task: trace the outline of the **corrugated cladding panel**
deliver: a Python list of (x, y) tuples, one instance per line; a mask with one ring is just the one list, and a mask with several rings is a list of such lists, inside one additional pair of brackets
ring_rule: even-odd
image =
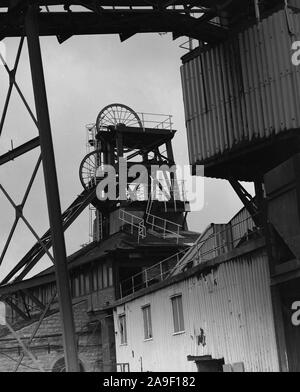
[(204, 262), (212, 259), (218, 256), (227, 252), (231, 249), (231, 242), (230, 227), (226, 224), (211, 224), (199, 238), (199, 239), (196, 243), (196, 247), (199, 256), (198, 263)]
[[(263, 251), (257, 251), (252, 254), (222, 264), (215, 270), (204, 276), (194, 276), (182, 281), (131, 301), (118, 307), (114, 313), (115, 325), (117, 333), (116, 340), (117, 363), (130, 363), (130, 371), (141, 371), (141, 364), (144, 371), (197, 371), (195, 363), (186, 361), (188, 355), (200, 356), (205, 355), (211, 355), (213, 359), (224, 358), (225, 363), (243, 362), (247, 371), (279, 371), (270, 293), (270, 287), (267, 256)], [(171, 296), (182, 293), (185, 332), (180, 334), (173, 334), (173, 323), (171, 301)], [(144, 331), (142, 313), (142, 307), (147, 304), (151, 304), (151, 309), (153, 336), (152, 340), (144, 341)], [(118, 314), (126, 313), (128, 341), (126, 345), (120, 345), (120, 334), (118, 324)]]
[(251, 231), (255, 229), (256, 227), (252, 218), (250, 214), (246, 208), (243, 208), (232, 218), (230, 222), (232, 237), (232, 241), (233, 247), (236, 247), (239, 243), (241, 239), (245, 236)]
[(187, 61), (181, 68), (182, 81), (190, 160), (191, 164), (199, 163), (231, 149), (237, 145), (250, 143), (257, 139), (264, 139), (284, 131), (299, 128), (300, 124), (300, 115), (297, 109), (300, 105), (300, 74), (299, 67), (294, 66), (291, 61), (291, 43), (300, 38), (300, 14), (296, 14), (291, 10), (281, 10), (252, 27), (242, 32), (232, 39), (202, 53), (197, 57)]
[(181, 273), (186, 265), (193, 261), (193, 266), (200, 264), (215, 258), (218, 256), (227, 252), (232, 248), (231, 230), (230, 225), (226, 224), (210, 224), (205, 230), (199, 237), (195, 243), (179, 261), (177, 265), (173, 270), (172, 275), (177, 275), (175, 274)]
[(199, 262), (203, 262), (214, 258), (217, 256), (217, 243), (215, 233), (217, 229), (218, 231), (218, 225), (211, 224), (204, 232), (200, 237), (197, 243), (198, 254), (200, 259)]
[(193, 261), (194, 266), (215, 258), (220, 255), (225, 254), (239, 245), (242, 239), (247, 240), (250, 238), (250, 233), (256, 229), (254, 222), (246, 208), (242, 208), (230, 221), (228, 224), (211, 224), (206, 229), (199, 237), (195, 243), (191, 248), (179, 261), (177, 266), (173, 270), (172, 275), (178, 274), (184, 269), (185, 265)]

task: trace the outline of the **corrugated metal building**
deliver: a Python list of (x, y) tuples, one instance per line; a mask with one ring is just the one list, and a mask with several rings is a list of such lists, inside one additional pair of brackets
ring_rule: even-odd
[[(286, 7), (244, 30), (218, 45), (199, 48), (183, 57), (183, 64), (181, 71), (190, 161), (191, 165), (200, 164), (216, 164), (216, 159), (225, 159), (224, 153), (230, 153), (232, 158), (234, 152), (245, 153), (255, 146), (272, 141), (273, 154), (275, 147), (274, 139), (283, 140), (288, 132), (299, 129), (300, 125), (299, 107), (300, 103), (300, 69), (292, 64), (292, 43), (300, 39), (300, 14), (293, 9)], [(281, 154), (274, 154), (269, 161), (265, 155), (263, 160), (257, 167), (269, 169), (283, 160), (283, 152), (281, 147)], [(230, 169), (237, 171), (240, 179), (248, 180), (256, 172), (243, 171), (237, 166)], [(220, 177), (225, 177), (224, 168), (205, 174)], [(255, 162), (253, 149), (249, 158)]]
[[(251, 19), (235, 18), (242, 23), (234, 28), (227, 21), (230, 34), (221, 42), (212, 44), (200, 43), (198, 47), (182, 57), (183, 64), (181, 70), (184, 102), (190, 161), (194, 168), (199, 164), (204, 165), (205, 176), (221, 178), (229, 180), (235, 191), (254, 218), (253, 228), (237, 220), (237, 224), (231, 230), (233, 249), (240, 248), (255, 237), (255, 224), (264, 228), (264, 234), (268, 243), (268, 255), (271, 286), (270, 288), (275, 322), (280, 367), (281, 371), (299, 371), (300, 365), (298, 348), (300, 339), (299, 324), (291, 322), (299, 299), (300, 262), (299, 257), (299, 174), (300, 118), (299, 114), (300, 98), (300, 67), (295, 60), (299, 60), (300, 20), (300, 2), (287, 0), (280, 2), (271, 10), (264, 10), (265, 2), (257, 2), (256, 17)], [(239, 182), (244, 180), (255, 182), (255, 198), (249, 197)], [(245, 232), (244, 238), (235, 238), (239, 231)]]
[[(114, 311), (114, 321), (116, 333), (116, 349), (118, 368), (133, 371), (196, 371), (202, 359), (221, 362), (230, 365), (238, 363), (247, 371), (278, 371), (279, 369), (270, 291), (270, 281), (267, 256), (263, 238), (248, 238), (248, 240), (216, 257), (200, 262), (196, 252), (189, 251), (180, 263), (182, 267), (194, 260), (193, 267), (187, 270), (177, 268), (176, 274), (166, 280), (132, 295), (118, 302)], [(243, 209), (233, 220), (236, 225), (238, 218), (242, 223), (245, 213)], [(174, 298), (180, 298), (181, 305), (174, 310)], [(144, 309), (148, 307), (149, 316), (145, 320)], [(151, 336), (146, 334), (151, 326)], [(237, 238), (233, 238), (232, 242), (236, 244)], [(182, 315), (178, 310), (182, 305)], [(178, 329), (178, 322), (182, 327)]]

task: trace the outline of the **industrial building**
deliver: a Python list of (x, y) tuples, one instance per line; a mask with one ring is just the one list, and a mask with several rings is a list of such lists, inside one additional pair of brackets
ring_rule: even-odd
[[(298, 245), (299, 225), (298, 188), (299, 130), (297, 104), (298, 100), (299, 70), (292, 62), (293, 42), (297, 41), (299, 33), (299, 5), (294, 2), (286, 2), (283, 6), (270, 12), (258, 12), (256, 23), (250, 24), (224, 42), (217, 45), (196, 49), (184, 57), (181, 69), (190, 160), (191, 165), (205, 164), (205, 176), (220, 178), (228, 180), (243, 202), (258, 227), (262, 228), (266, 242), (270, 277), (270, 287), (275, 324), (280, 370), (299, 371), (299, 362), (298, 345), (300, 334), (298, 323), (292, 323), (293, 310), (297, 310), (296, 303), (299, 297), (299, 275)], [(254, 181), (256, 195), (251, 199), (239, 181)]]
[[(27, 37), (37, 118), (32, 115), (40, 136), (0, 156), (0, 165), (4, 164), (40, 146), (41, 153), (22, 203), (16, 206), (0, 182), (0, 189), (16, 210), (16, 219), (1, 256), (1, 263), (19, 219), (23, 219), (38, 241), (0, 282), (0, 296), (6, 307), (6, 320), (0, 331), (0, 371), (94, 371), (255, 372), (300, 371), (300, 260), (300, 138), (299, 134), (300, 68), (293, 62), (300, 39), (300, 0), (256, 0), (168, 1), (157, 4), (141, 0), (111, 0), (80, 3), (86, 12), (72, 12), (73, 2), (53, 2), (64, 7), (62, 13), (52, 8), (52, 2), (40, 1), (38, 5), (0, 0), (0, 38), (21, 37), (15, 67), (9, 74), (10, 88), (0, 125), (1, 135), (23, 41)], [(175, 165), (172, 143), (175, 133), (170, 116), (148, 118), (123, 104), (114, 103), (102, 108), (94, 124), (87, 127), (87, 152), (78, 169), (83, 190), (65, 212), (61, 212), (39, 39), (40, 36), (55, 35), (61, 44), (75, 34), (119, 34), (121, 42), (140, 32), (172, 32), (173, 38), (188, 37), (188, 52), (182, 57), (181, 76), (189, 158), (193, 175), (197, 175), (197, 165), (204, 165), (204, 176), (228, 181), (245, 207), (228, 222), (212, 224), (202, 233), (189, 232), (187, 221), (189, 202), (184, 187), (173, 171), (166, 176), (164, 186), (153, 177), (152, 166)], [(44, 170), (50, 229), (40, 238), (23, 216), (23, 208), (41, 162)], [(90, 210), (90, 228), (93, 241), (66, 259), (64, 232), (88, 206)], [(52, 267), (28, 279), (28, 275), (45, 254), (54, 262)], [(248, 194), (243, 181), (254, 183), (254, 195)], [(138, 179), (136, 168), (142, 165), (146, 170), (143, 177)], [(112, 175), (104, 169), (109, 166), (113, 169)], [(161, 195), (153, 198), (153, 188)], [(53, 245), (53, 255), (48, 251)]]
[[(118, 164), (120, 156), (126, 155), (128, 165), (134, 168), (134, 162), (142, 163), (148, 172), (142, 183), (135, 182), (137, 175), (126, 179), (126, 198), (113, 200), (107, 199), (102, 201), (95, 198), (90, 209), (90, 221), (92, 242), (68, 258), (68, 268), (69, 272), (78, 351), (82, 371), (116, 371), (115, 348), (115, 338), (111, 306), (121, 296), (133, 290), (155, 282), (157, 263), (162, 263), (162, 268), (159, 272), (159, 276), (166, 277), (177, 262), (196, 240), (199, 234), (188, 230), (186, 219), (190, 207), (183, 186), (176, 177), (176, 173), (169, 173), (169, 188), (163, 190), (169, 194), (161, 200), (151, 198), (155, 179), (151, 177), (150, 162), (160, 166), (164, 164), (173, 165), (174, 161), (171, 141), (175, 134), (169, 116), (139, 115), (129, 108), (120, 104), (113, 104), (102, 109), (95, 124), (87, 128), (87, 155), (83, 158), (79, 172), (84, 192), (95, 194), (95, 184), (99, 184), (100, 179), (96, 177), (96, 170), (98, 166), (114, 159), (117, 171), (118, 185), (121, 186), (121, 175)], [(16, 367), (22, 371), (37, 371), (40, 367), (47, 371), (61, 371), (65, 369), (62, 340), (62, 334), (57, 300), (54, 268), (50, 267), (32, 278), (6, 284), (2, 288), (6, 295), (9, 293), (6, 315), (7, 322), (14, 327), (20, 339), (31, 339), (31, 351), (36, 358), (36, 365), (32, 364), (32, 357), (20, 357), (20, 347), (11, 331), (6, 326), (2, 328), (0, 340), (1, 354), (0, 371), (13, 371)], [(29, 251), (26, 261), (35, 260), (41, 249), (39, 242)], [(130, 193), (133, 186), (138, 186), (138, 191)], [(107, 113), (115, 114), (108, 119)], [(152, 129), (146, 126), (151, 123)], [(116, 126), (113, 124), (118, 117)]]
[(116, 353), (118, 367), (132, 371), (174, 371), (178, 372), (189, 371), (234, 371), (261, 372), (278, 371), (279, 367), (270, 290), (270, 279), (266, 246), (260, 230), (256, 227), (247, 211), (243, 208), (227, 225), (210, 225), (180, 261), (168, 279), (124, 297), (116, 302), (114, 310), (114, 318), (116, 333)]

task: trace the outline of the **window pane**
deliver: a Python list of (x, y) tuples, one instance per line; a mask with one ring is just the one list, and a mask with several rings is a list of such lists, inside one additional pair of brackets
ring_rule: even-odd
[(113, 272), (112, 267), (109, 267), (108, 272), (109, 270), (109, 286), (113, 286)]
[(84, 293), (84, 275), (82, 272), (80, 275), (80, 295), (83, 295)]
[(184, 331), (184, 322), (183, 313), (182, 300), (182, 296), (178, 296), (171, 298), (173, 316), (174, 332), (180, 332)]
[(178, 316), (177, 307), (177, 303), (176, 298), (172, 298), (172, 302), (173, 318), (174, 332), (178, 332), (179, 330)]
[(103, 265), (103, 286), (105, 289), (108, 285), (107, 267), (104, 263)]
[(79, 278), (77, 275), (75, 278), (75, 295), (77, 298), (80, 294), (79, 283)]
[(98, 288), (101, 290), (103, 287), (102, 272), (102, 265), (99, 265), (98, 268)]
[(148, 308), (148, 333), (149, 338), (152, 338), (152, 325), (151, 316), (150, 305)]
[(120, 335), (121, 340), (121, 344), (123, 344), (127, 343), (127, 335), (126, 320), (126, 316), (124, 315), (120, 315), (122, 316), (119, 316)]
[(184, 331), (184, 320), (183, 313), (182, 298), (180, 295), (178, 298), (178, 311), (179, 325), (179, 329), (180, 331)]
[[(71, 293), (72, 297), (75, 297), (75, 280), (74, 276), (71, 276)], [(43, 302), (43, 298), (42, 296), (42, 301), (40, 302)]]
[(143, 313), (144, 327), (144, 337), (145, 339), (149, 339), (153, 337), (152, 332), (151, 313), (150, 306), (145, 306), (147, 307), (142, 308)]
[(123, 318), (124, 324), (123, 322), (124, 334), (124, 343), (127, 343), (127, 327), (126, 322), (126, 318), (125, 314)]
[(89, 272), (86, 272), (85, 277), (85, 293), (89, 293), (90, 291), (90, 276)]
[(98, 283), (97, 268), (93, 268), (92, 272), (93, 278), (93, 291), (97, 291), (98, 287)]
[(147, 320), (146, 313), (145, 309), (141, 310), (143, 311), (143, 315), (144, 327), (144, 339), (147, 339)]

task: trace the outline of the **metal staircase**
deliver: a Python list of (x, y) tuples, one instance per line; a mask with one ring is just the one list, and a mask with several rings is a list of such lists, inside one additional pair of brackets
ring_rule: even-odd
[(180, 236), (180, 233), (181, 225), (178, 224), (172, 221), (159, 217), (152, 214), (148, 213), (146, 218), (146, 222), (154, 233), (157, 235), (162, 236), (162, 238), (176, 238), (176, 243), (178, 244)]
[(123, 209), (119, 209), (119, 219), (130, 226), (131, 230), (131, 235), (132, 233), (133, 235), (135, 227), (137, 229), (138, 239), (138, 244), (140, 240), (140, 239), (146, 237), (146, 229), (144, 219), (141, 218), (133, 214), (128, 212)]
[[(157, 216), (153, 214), (151, 214), (152, 204), (153, 206), (153, 199), (149, 196), (145, 216), (145, 220), (147, 224), (151, 227), (151, 230), (162, 235), (163, 239), (171, 236), (175, 236), (178, 244), (180, 236), (179, 232), (180, 234), (181, 225), (178, 224), (174, 222)], [(166, 209), (166, 204), (165, 207)]]
[(147, 228), (146, 223), (152, 231), (152, 234), (160, 236), (163, 238), (176, 238), (177, 245), (179, 241), (181, 225), (169, 220), (162, 218), (151, 213), (153, 203), (153, 199), (149, 196), (145, 214), (145, 219), (139, 217), (123, 209), (119, 209), (119, 219), (131, 227), (131, 232), (133, 235), (135, 227), (138, 232), (138, 243), (141, 238), (145, 238), (147, 234)]

